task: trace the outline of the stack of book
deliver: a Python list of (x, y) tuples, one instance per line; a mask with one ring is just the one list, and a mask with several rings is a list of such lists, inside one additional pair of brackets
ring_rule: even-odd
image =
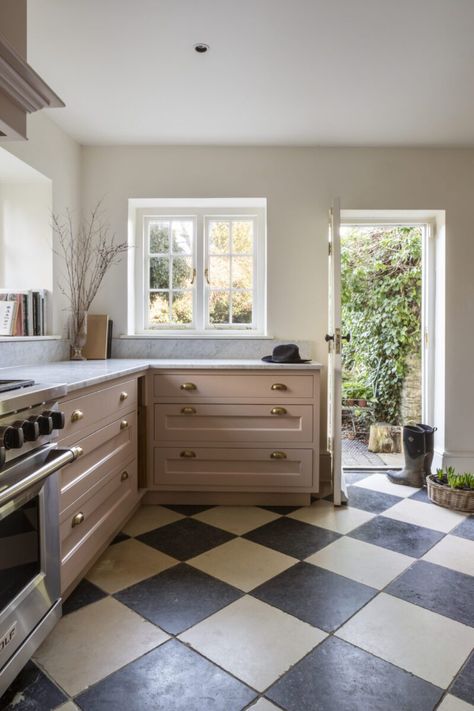
[(47, 334), (46, 317), (46, 308), (47, 290), (34, 290), (12, 292), (2, 288), (0, 291), (0, 336), (41, 336)]

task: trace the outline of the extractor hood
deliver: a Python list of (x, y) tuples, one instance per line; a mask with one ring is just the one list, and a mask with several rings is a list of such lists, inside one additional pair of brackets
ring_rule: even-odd
[(31, 67), (2, 34), (0, 34), (0, 141), (26, 139), (26, 115), (44, 108), (65, 107), (64, 103)]

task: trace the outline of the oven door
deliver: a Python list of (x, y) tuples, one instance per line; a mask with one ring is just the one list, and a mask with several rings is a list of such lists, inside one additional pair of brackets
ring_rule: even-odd
[(75, 458), (73, 450), (57, 450), (54, 444), (42, 447), (33, 453), (13, 461), (10, 466), (0, 472), (0, 686), (2, 686), (2, 671), (15, 653), (27, 640), (54, 607), (57, 619), (60, 615), (60, 575), (58, 487), (57, 470)]

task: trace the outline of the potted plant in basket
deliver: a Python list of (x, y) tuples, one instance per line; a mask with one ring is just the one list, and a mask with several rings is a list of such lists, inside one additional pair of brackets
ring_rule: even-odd
[(470, 513), (474, 512), (474, 474), (468, 472), (461, 474), (456, 472), (454, 467), (450, 466), (445, 469), (437, 469), (436, 475), (429, 475), (427, 478), (427, 492), (430, 499), (435, 503), (448, 508)]
[(59, 284), (59, 289), (67, 299), (70, 307), (69, 334), (71, 341), (71, 360), (85, 360), (81, 350), (85, 345), (87, 337), (87, 314), (106, 274), (112, 265), (118, 263), (121, 254), (129, 249), (127, 242), (115, 243), (115, 236), (110, 234), (109, 226), (104, 223), (100, 214), (101, 203), (99, 202), (91, 212), (88, 218), (82, 222), (77, 230), (74, 229), (71, 214), (67, 211), (65, 220), (54, 214), (52, 219), (57, 245), (55, 253), (63, 259), (65, 266), (65, 281)]

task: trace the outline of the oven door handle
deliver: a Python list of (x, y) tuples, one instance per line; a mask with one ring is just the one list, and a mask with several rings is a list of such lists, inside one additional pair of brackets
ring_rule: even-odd
[(44, 464), (29, 475), (0, 492), (0, 507), (9, 502), (29, 489), (47, 478), (69, 463), (75, 460), (82, 452), (81, 447), (73, 447), (66, 449), (52, 449), (51, 453), (54, 457), (49, 461)]

